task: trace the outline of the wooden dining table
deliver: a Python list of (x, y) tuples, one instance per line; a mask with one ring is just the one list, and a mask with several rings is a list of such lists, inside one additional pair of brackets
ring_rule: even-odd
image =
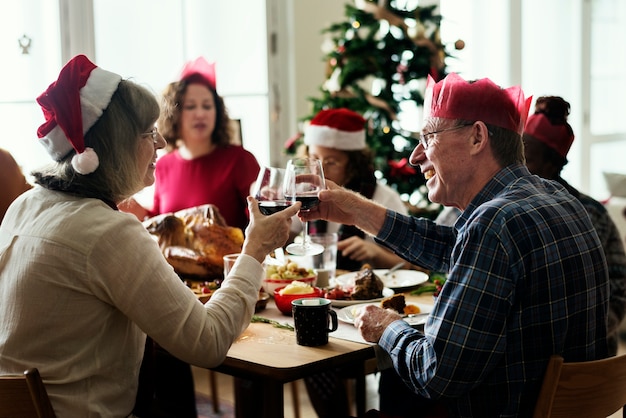
[[(284, 417), (283, 384), (307, 377), (320, 372), (340, 369), (352, 376), (358, 377), (356, 394), (357, 415), (363, 415), (365, 406), (365, 386), (366, 362), (371, 363), (375, 357), (374, 344), (366, 342), (352, 324), (340, 321), (337, 331), (330, 333), (328, 344), (318, 347), (309, 347), (297, 345), (294, 330), (279, 328), (267, 323), (253, 322), (249, 326), (232, 345), (224, 362), (213, 370), (235, 377), (235, 413), (237, 418), (259, 417), (274, 418)], [(285, 324), (293, 325), (293, 319), (280, 313), (271, 299), (266, 308), (256, 315)], [(407, 296), (407, 303), (415, 302), (432, 304), (432, 296)]]

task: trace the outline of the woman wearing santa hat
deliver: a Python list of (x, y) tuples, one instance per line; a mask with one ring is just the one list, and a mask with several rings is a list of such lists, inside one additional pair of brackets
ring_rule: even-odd
[[(374, 168), (373, 153), (366, 144), (365, 124), (366, 120), (359, 114), (347, 108), (325, 109), (317, 113), (306, 126), (304, 132), (304, 145), (298, 150), (298, 154), (313, 157), (322, 161), (325, 178), (373, 200), (390, 209), (408, 215), (408, 209), (397, 192), (390, 187), (377, 181)], [(354, 226), (318, 220), (310, 223), (309, 229), (310, 233), (338, 232), (337, 268), (350, 271), (358, 270), (367, 262), (374, 268), (388, 268), (405, 261), (386, 248), (376, 243), (373, 238)], [(340, 377), (341, 373), (328, 372), (315, 375), (305, 379), (306, 386), (312, 405), (319, 417), (344, 416), (349, 409), (348, 398), (344, 383)]]
[[(374, 168), (373, 153), (366, 144), (365, 125), (366, 121), (360, 114), (345, 108), (321, 110), (307, 125), (304, 131), (304, 146), (298, 150), (298, 154), (307, 155), (322, 161), (325, 177), (340, 185), (357, 192), (399, 213), (408, 214), (408, 209), (396, 191), (390, 187), (377, 181)], [(310, 233), (338, 232), (338, 241), (337, 269), (358, 271), (365, 262), (376, 268), (389, 268), (403, 261), (399, 256), (374, 242), (373, 238), (357, 228), (352, 226), (322, 221), (315, 221), (310, 224)]]
[(154, 126), (160, 109), (152, 94), (144, 88), (94, 64), (85, 56), (79, 55), (63, 66), (58, 78), (37, 100), (44, 112), (45, 122), (38, 130), (38, 136), (55, 162), (35, 172), (36, 186), (18, 197), (9, 208), (0, 227), (0, 318), (0, 374), (20, 374), (32, 366), (39, 369), (57, 417), (132, 417), (140, 369), (147, 334), (174, 355), (190, 363), (209, 368), (222, 363), (231, 344), (248, 324), (253, 314), (263, 276), (262, 262), (269, 251), (284, 244), (289, 235), (291, 220), (301, 205), (270, 216), (261, 216), (254, 198), (248, 199), (251, 219), (239, 261), (209, 301), (202, 306), (165, 260), (157, 244), (135, 216), (118, 211), (117, 205), (154, 181), (156, 152), (167, 144)]
[(602, 244), (608, 267), (610, 289), (608, 335), (609, 351), (611, 355), (616, 355), (618, 346), (618, 335), (619, 327), (626, 314), (626, 256), (621, 238), (617, 228), (604, 205), (591, 197), (580, 192), (563, 179), (560, 174), (567, 162), (567, 156), (574, 139), (573, 129), (567, 121), (570, 110), (570, 104), (562, 98), (557, 96), (545, 96), (537, 98), (535, 105), (535, 113), (528, 118), (523, 135), (526, 164), (530, 172), (544, 178), (557, 181), (562, 185), (583, 204), (589, 215)]

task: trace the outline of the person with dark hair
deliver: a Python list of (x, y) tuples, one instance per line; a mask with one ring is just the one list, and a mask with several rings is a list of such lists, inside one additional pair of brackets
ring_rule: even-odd
[(155, 127), (159, 111), (158, 101), (147, 89), (95, 65), (83, 54), (71, 59), (61, 70), (58, 78), (37, 100), (43, 110), (45, 121), (38, 130), (38, 137), (55, 162), (34, 172), (36, 186), (20, 195), (10, 206), (0, 227), (0, 318), (0, 374), (19, 374), (32, 367), (39, 369), (57, 417), (132, 417), (138, 386), (138, 377), (147, 335), (171, 353), (187, 362), (206, 368), (215, 367), (223, 361), (232, 343), (250, 323), (264, 274), (262, 263), (268, 253), (288, 240), (292, 218), (300, 207), (299, 203), (277, 214), (265, 216), (260, 213), (255, 198), (247, 198), (251, 219), (238, 261), (209, 301), (202, 305), (167, 262), (157, 243), (135, 216), (117, 210), (118, 204), (153, 183), (157, 150), (165, 147), (165, 141)]
[(250, 193), (250, 187), (257, 177), (260, 167), (254, 155), (239, 145), (232, 143), (233, 133), (224, 99), (217, 93), (215, 65), (207, 62), (202, 56), (185, 64), (178, 81), (170, 83), (165, 89), (162, 96), (162, 108), (157, 126), (167, 143), (168, 152), (157, 160), (153, 205), (150, 210), (143, 209), (134, 201), (128, 202), (120, 209), (135, 213), (139, 218), (177, 211), (205, 204), (215, 204), (228, 225), (245, 229), (248, 222), (246, 198)]
[[(215, 65), (207, 62), (202, 56), (185, 64), (177, 81), (168, 84), (162, 95), (162, 105), (157, 127), (167, 143), (168, 152), (157, 160), (152, 209), (146, 210), (133, 199), (127, 200), (119, 209), (134, 213), (139, 219), (207, 204), (215, 205), (227, 224), (244, 230), (248, 222), (246, 202), (252, 183), (256, 180), (260, 167), (255, 157), (240, 145), (232, 144), (233, 132), (231, 132), (230, 120), (223, 98), (217, 93)], [(147, 354), (153, 353), (152, 368), (154, 374), (144, 379), (142, 372), (142, 382), (148, 382), (154, 389), (153, 402), (163, 415), (169, 409), (171, 415), (178, 418), (195, 416), (195, 392), (192, 372), (189, 365), (170, 355), (158, 345), (152, 349), (148, 339)], [(140, 385), (141, 394), (147, 385)]]
[[(378, 181), (375, 175), (373, 152), (366, 144), (365, 126), (366, 121), (360, 114), (345, 108), (322, 110), (316, 114), (306, 126), (304, 134), (304, 143), (298, 151), (299, 155), (318, 159), (322, 162), (325, 178), (332, 180), (337, 184), (343, 186), (398, 212), (408, 214), (407, 207), (396, 190)], [(375, 268), (390, 268), (403, 260), (385, 247), (376, 243), (372, 237), (355, 227), (317, 220), (309, 225), (309, 233), (338, 232), (337, 268), (349, 271), (359, 270), (365, 262)]]
[(543, 96), (536, 99), (535, 112), (528, 119), (523, 136), (526, 164), (530, 172), (546, 179), (557, 181), (582, 203), (590, 217), (600, 240), (607, 261), (610, 289), (608, 329), (609, 354), (617, 355), (619, 336), (619, 327), (626, 313), (626, 253), (618, 230), (604, 205), (591, 197), (578, 191), (561, 177), (561, 171), (568, 162), (567, 155), (575, 137), (572, 127), (567, 121), (570, 111), (570, 104), (559, 96)]
[[(299, 155), (318, 159), (322, 162), (325, 178), (400, 213), (408, 214), (407, 207), (394, 189), (378, 181), (375, 175), (373, 153), (366, 143), (365, 125), (366, 121), (361, 115), (347, 108), (323, 109), (309, 121), (304, 131), (304, 143), (298, 150)], [(404, 260), (387, 248), (375, 242), (373, 237), (352, 225), (346, 225), (318, 220), (310, 224), (309, 233), (337, 232), (338, 236), (337, 268), (349, 271), (358, 271), (366, 262), (373, 268), (379, 269), (391, 267)], [(340, 370), (316, 374), (305, 379), (306, 388), (318, 417), (325, 418), (344, 416), (349, 409), (344, 373)]]
[[(431, 201), (462, 209), (462, 214), (453, 227), (441, 225), (427, 219), (400, 215), (328, 180), (326, 189), (318, 193), (319, 205), (298, 215), (304, 221), (322, 219), (358, 226), (404, 258), (429, 270), (448, 274), (422, 331), (413, 328), (396, 313), (371, 304), (360, 309), (355, 318), (355, 325), (365, 340), (378, 344), (379, 368), (392, 367), (412, 392), (445, 407), (445, 415), (458, 417), (531, 416), (549, 359), (554, 354), (561, 354), (568, 361), (586, 361), (607, 357), (606, 325), (609, 299), (607, 266), (600, 240), (582, 204), (559, 184), (531, 175), (525, 165), (522, 135), (531, 101), (519, 87), (501, 88), (487, 78), (468, 82), (453, 72), (437, 83), (429, 77), (425, 94), (424, 119), (420, 141), (409, 158), (411, 164), (419, 167), (427, 180), (428, 196)], [(422, 416), (429, 412), (417, 405), (404, 416)]]

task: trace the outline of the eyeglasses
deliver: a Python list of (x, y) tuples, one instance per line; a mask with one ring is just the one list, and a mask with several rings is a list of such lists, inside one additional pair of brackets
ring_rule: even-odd
[(424, 149), (428, 149), (429, 145), (430, 142), (435, 134), (443, 133), (443, 132), (455, 130), (473, 125), (473, 123), (467, 123), (459, 125), (452, 127), (443, 129), (426, 133), (424, 134), (420, 134), (420, 142)]
[(325, 171), (326, 170), (331, 170), (339, 168), (345, 165), (345, 163), (332, 159), (324, 159), (326, 160), (322, 160), (322, 165)]
[(155, 144), (157, 143), (158, 133), (158, 131), (156, 125), (153, 129), (148, 132), (143, 133), (142, 132), (141, 137), (151, 136), (153, 143)]

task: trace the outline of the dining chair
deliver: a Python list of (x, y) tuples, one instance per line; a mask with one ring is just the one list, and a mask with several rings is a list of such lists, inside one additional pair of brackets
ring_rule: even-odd
[(593, 418), (605, 418), (616, 412), (626, 404), (626, 355), (622, 355), (593, 361), (565, 363), (563, 357), (555, 355), (550, 358), (536, 405), (534, 411), (534, 418), (580, 417)]
[(54, 418), (56, 417), (48, 396), (47, 392), (37, 368), (32, 368), (27, 370), (21, 375), (8, 375), (0, 376), (0, 416), (4, 417), (21, 418)]

